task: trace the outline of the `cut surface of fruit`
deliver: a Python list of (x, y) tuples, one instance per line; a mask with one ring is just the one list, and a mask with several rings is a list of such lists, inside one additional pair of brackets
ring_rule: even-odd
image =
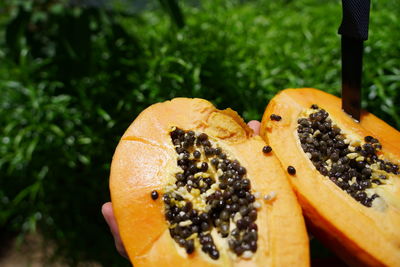
[[(341, 109), (341, 102), (339, 98), (315, 89), (304, 88), (302, 89), (287, 89), (282, 91), (271, 100), (264, 113), (261, 126), (261, 136), (270, 144), (283, 166), (295, 168), (295, 172), (289, 176), (307, 220), (316, 236), (351, 265), (396, 266), (400, 261), (400, 133), (370, 113), (363, 110), (360, 123), (356, 122)], [(272, 120), (272, 115), (281, 117), (280, 121)]]
[(300, 208), (292, 191), (286, 175), (272, 152), (268, 153), (263, 152), (264, 142), (260, 136), (254, 136), (252, 131), (233, 110), (218, 110), (209, 102), (199, 99), (179, 98), (150, 106), (139, 115), (123, 135), (114, 155), (111, 168), (110, 181), (111, 196), (114, 211), (122, 239), (130, 259), (135, 266), (205, 266), (309, 266), (308, 239)]

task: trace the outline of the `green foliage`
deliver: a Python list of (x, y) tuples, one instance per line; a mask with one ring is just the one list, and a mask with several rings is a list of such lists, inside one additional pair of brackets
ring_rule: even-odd
[[(200, 6), (180, 3), (185, 19), (184, 28), (182, 15), (173, 1), (160, 1), (169, 14), (158, 8), (144, 11), (139, 14), (126, 12), (124, 8), (80, 7), (70, 6), (64, 1), (14, 1), (0, 5), (0, 172), (0, 228), (24, 233), (38, 229), (49, 239), (57, 244), (57, 255), (65, 256), (71, 264), (88, 260), (100, 261), (106, 266), (126, 263), (115, 251), (111, 237), (100, 213), (101, 204), (109, 200), (108, 179), (110, 161), (119, 138), (132, 120), (149, 104), (179, 96), (207, 98), (222, 108), (231, 107), (243, 115), (246, 120), (259, 119), (269, 99), (281, 89), (291, 87), (315, 87), (338, 95), (340, 87), (340, 41), (337, 31), (341, 18), (340, 1), (202, 1)], [(400, 5), (396, 0), (373, 2), (371, 13), (370, 38), (366, 44), (364, 63), (364, 98), (363, 106), (399, 129), (400, 125), (400, 51), (398, 30)]]

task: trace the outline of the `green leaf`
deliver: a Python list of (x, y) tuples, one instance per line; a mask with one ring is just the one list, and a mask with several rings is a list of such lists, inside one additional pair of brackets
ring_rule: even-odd
[(58, 125), (52, 124), (49, 126), (51, 131), (57, 135), (61, 137), (65, 137), (63, 136), (65, 135), (63, 131)]

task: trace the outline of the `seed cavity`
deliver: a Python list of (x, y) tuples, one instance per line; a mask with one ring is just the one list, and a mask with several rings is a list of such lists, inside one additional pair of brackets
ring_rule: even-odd
[(382, 146), (377, 139), (371, 136), (366, 136), (363, 141), (359, 140), (352, 140), (345, 135), (342, 131), (332, 120), (329, 116), (328, 112), (314, 104), (310, 108), (304, 112), (305, 116), (298, 119), (297, 132), (302, 148), (317, 170), (324, 176), (329, 177), (330, 180), (361, 204), (367, 207), (371, 207), (373, 201), (380, 196), (373, 191), (377, 186), (384, 185), (390, 173), (397, 175), (399, 174), (399, 166), (389, 161), (383, 159), (380, 152)]
[(231, 158), (204, 133), (197, 133), (173, 127), (170, 133), (171, 140), (177, 154), (177, 164), (181, 171), (172, 175), (171, 182), (166, 186), (163, 196), (163, 201), (165, 205), (165, 217), (168, 222), (170, 234), (177, 244), (190, 254), (196, 250), (196, 244), (200, 244), (201, 250), (208, 255), (211, 259), (216, 260), (221, 256), (211, 233), (215, 231), (226, 241), (231, 252), (245, 259), (251, 258), (257, 249), (258, 229), (256, 222), (258, 210), (262, 207), (251, 190), (251, 182), (247, 176), (247, 170), (236, 160)]

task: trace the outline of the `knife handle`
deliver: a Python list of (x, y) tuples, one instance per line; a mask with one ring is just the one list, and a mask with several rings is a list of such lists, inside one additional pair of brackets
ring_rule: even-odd
[(370, 10), (370, 0), (342, 0), (342, 5), (343, 15), (342, 22), (339, 29), (339, 33), (340, 35), (355, 39), (364, 40), (364, 41), (368, 39), (369, 16)]

